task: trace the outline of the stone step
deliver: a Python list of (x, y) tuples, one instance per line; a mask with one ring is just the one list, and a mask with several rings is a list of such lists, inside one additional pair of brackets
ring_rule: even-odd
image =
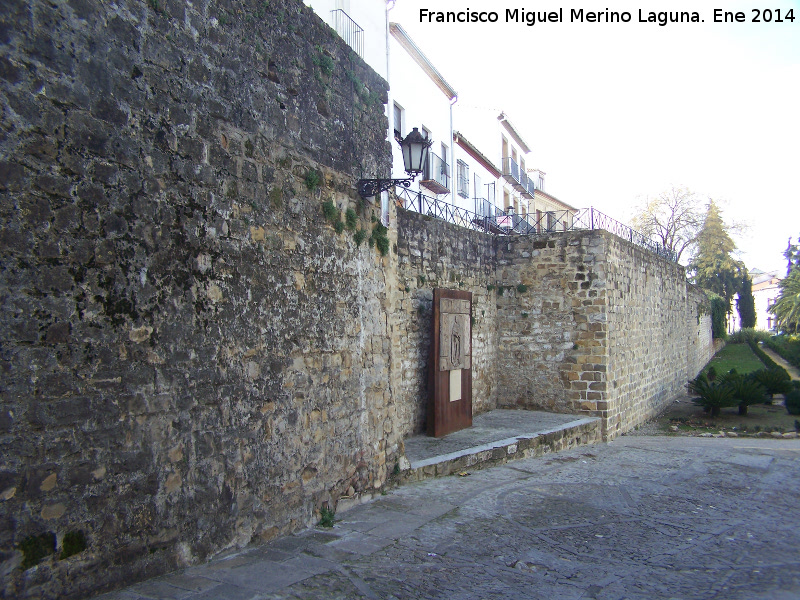
[(405, 442), (405, 460), (401, 460), (398, 480), (402, 483), (417, 481), (429, 478), (461, 473), (471, 469), (480, 469), (518, 459), (532, 457), (602, 441), (601, 419), (570, 414), (562, 414), (521, 410), (499, 409), (473, 417), (473, 427), (438, 438), (421, 435), (410, 437)]

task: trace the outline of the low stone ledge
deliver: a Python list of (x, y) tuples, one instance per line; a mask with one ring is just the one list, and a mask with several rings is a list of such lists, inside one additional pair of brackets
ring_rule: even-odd
[(602, 441), (601, 419), (594, 417), (575, 420), (553, 429), (528, 434), (524, 433), (516, 436), (417, 461), (410, 462), (409, 468), (401, 472), (396, 481), (401, 484), (430, 478), (455, 474), (471, 469), (480, 469), (506, 463), (513, 460), (541, 456), (548, 453), (596, 443)]

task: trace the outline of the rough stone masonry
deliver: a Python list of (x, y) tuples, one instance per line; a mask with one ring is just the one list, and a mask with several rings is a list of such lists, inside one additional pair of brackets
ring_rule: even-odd
[[(2, 119), (0, 146), (0, 191), (3, 195), (0, 269), (2, 404), (0, 415), (0, 556), (5, 597), (82, 597), (90, 591), (202, 559), (226, 547), (269, 537), (313, 522), (320, 508), (346, 496), (380, 488), (395, 462), (400, 440), (393, 432), (389, 369), (387, 262), (369, 241), (375, 227), (373, 206), (356, 201), (354, 178), (387, 173), (389, 160), (384, 111), (387, 85), (301, 2), (274, 0), (267, 2), (73, 1), (7, 1), (0, 16)], [(68, 539), (87, 549), (60, 561)], [(333, 219), (324, 220), (323, 202), (334, 203)], [(25, 571), (37, 550), (47, 559)]]
[[(0, 212), (0, 571), (3, 597), (76, 598), (306, 526), (344, 498), (365, 498), (387, 485), (403, 453), (403, 437), (423, 429), (430, 298), (436, 285), (473, 292), (473, 393), (477, 412), (501, 406), (536, 406), (603, 416), (607, 438), (632, 426), (667, 398), (705, 350), (700, 295), (686, 286), (683, 271), (601, 232), (508, 242), (399, 210), (388, 232), (378, 224), (377, 207), (354, 193), (357, 178), (389, 175), (385, 83), (336, 34), (299, 1), (64, 0), (5, 0), (0, 15)], [(626, 335), (643, 326), (663, 332), (663, 378), (646, 363), (648, 332)]]

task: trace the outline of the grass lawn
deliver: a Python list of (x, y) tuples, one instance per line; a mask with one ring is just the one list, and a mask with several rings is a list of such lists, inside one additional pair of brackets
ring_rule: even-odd
[(704, 369), (704, 373), (713, 365), (718, 375), (722, 375), (735, 368), (738, 374), (745, 374), (765, 368), (765, 366), (752, 351), (747, 344), (727, 344), (711, 360)]

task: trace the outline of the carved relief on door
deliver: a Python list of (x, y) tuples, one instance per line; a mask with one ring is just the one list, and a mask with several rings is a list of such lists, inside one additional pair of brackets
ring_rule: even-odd
[(428, 434), (438, 437), (472, 425), (471, 395), (471, 293), (458, 290), (446, 290), (436, 288), (434, 292), (433, 330), (431, 354), (428, 423)]

